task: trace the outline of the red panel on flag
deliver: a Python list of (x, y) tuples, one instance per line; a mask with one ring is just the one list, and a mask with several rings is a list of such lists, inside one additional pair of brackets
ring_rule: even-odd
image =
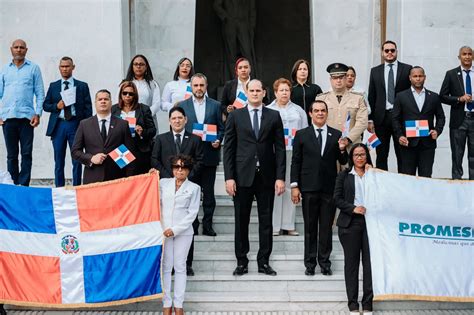
[(207, 124), (207, 131), (212, 131), (217, 132), (217, 125), (209, 124)]
[(115, 228), (132, 225), (156, 221), (160, 221), (159, 200), (159, 194), (146, 193), (149, 191), (158, 191), (158, 183), (157, 176), (145, 176), (141, 175), (123, 180), (116, 181), (106, 185), (90, 186), (81, 186), (76, 188), (76, 196), (81, 229), (82, 232), (92, 231)]
[(118, 158), (119, 156), (115, 150), (113, 152), (112, 150), (109, 154), (110, 157), (114, 160)]
[(27, 301), (35, 303), (62, 304), (60, 262), (59, 257), (51, 257), (37, 256), (4, 252), (0, 252), (0, 286), (7, 289), (2, 291), (4, 295), (0, 296), (0, 300), (13, 301)]

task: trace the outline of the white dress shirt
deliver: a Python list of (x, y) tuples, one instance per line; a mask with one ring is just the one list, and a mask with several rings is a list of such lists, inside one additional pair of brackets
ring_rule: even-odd
[(201, 99), (201, 102), (193, 96), (192, 98), (195, 112), (198, 123), (202, 124), (204, 123), (206, 107), (206, 99), (205, 95), (203, 99)]
[(237, 78), (237, 83), (238, 81), (236, 92), (236, 99), (240, 92), (244, 93), (246, 95), (245, 89), (244, 86), (246, 86), (250, 80), (250, 76), (249, 78), (246, 82), (242, 82), (241, 80)]
[[(389, 63), (385, 63), (384, 72), (385, 85), (386, 97), (386, 110), (390, 110), (393, 109), (393, 105), (395, 104), (391, 104), (388, 100), (388, 79), (390, 68)], [(392, 66), (394, 78), (394, 87), (396, 86), (397, 70), (398, 65), (398, 61), (396, 60), (397, 61), (393, 62), (393, 68)]]
[(177, 133), (174, 131), (172, 131), (173, 135), (174, 142), (176, 142), (176, 134), (180, 134), (181, 135), (180, 139), (181, 141), (181, 145), (184, 137), (185, 130), (184, 128), (181, 132)]
[[(64, 80), (62, 77), (61, 82), (61, 92), (65, 90), (65, 86), (64, 82), (69, 82), (68, 89), (70, 89), (74, 87), (74, 81), (73, 77), (68, 78), (70, 79)], [(71, 115), (74, 116), (76, 115), (75, 110), (74, 104), (72, 104), (71, 106), (70, 104), (71, 110)], [(58, 116), (59, 118), (64, 119), (64, 109), (61, 109), (61, 110)], [(77, 90), (76, 92), (76, 99), (77, 97)]]
[(358, 175), (353, 167), (351, 171), (348, 173), (354, 175), (355, 192), (354, 203), (355, 206), (364, 206), (365, 192), (364, 188), (365, 186), (365, 174), (361, 177)]
[(165, 86), (163, 92), (161, 100), (161, 107), (163, 111), (168, 111), (177, 103), (184, 100), (185, 98), (187, 87), (190, 86), (190, 81), (183, 79), (179, 79), (177, 80), (168, 82)]
[[(470, 70), (470, 74), (471, 84), (471, 90), (474, 95), (474, 66), (472, 66)], [(466, 92), (466, 83), (467, 73), (464, 71), (468, 69), (465, 69), (461, 67), (462, 71), (463, 82), (465, 89), (464, 89)], [(467, 104), (465, 104), (465, 111), (469, 111), (467, 107)], [(474, 113), (474, 109), (470, 111)]]
[(322, 136), (322, 140), (321, 155), (322, 156), (324, 152), (324, 149), (326, 144), (328, 133), (327, 123), (321, 127), (319, 127), (313, 124), (313, 127), (317, 138), (319, 137), (319, 133), (317, 129), (322, 129), (321, 136)]
[(259, 131), (261, 128), (261, 120), (262, 114), (263, 104), (257, 107), (254, 107), (249, 104), (248, 106), (247, 104), (247, 110), (248, 108), (251, 123), (252, 127), (253, 128), (254, 128), (253, 124), (254, 110), (256, 109), (258, 110), (257, 114), (259, 126)]
[(138, 91), (138, 102), (149, 106), (153, 117), (160, 109), (161, 104), (160, 93), (160, 86), (154, 81), (150, 81), (150, 85), (144, 80), (133, 80), (133, 82), (136, 86)]
[(413, 86), (411, 86), (411, 90), (412, 92), (417, 105), (420, 112), (422, 111), (423, 105), (425, 101), (426, 93), (425, 94), (425, 89), (424, 87), (420, 93), (419, 93), (415, 90)]
[(107, 136), (109, 133), (111, 117), (111, 113), (110, 113), (106, 116), (102, 116), (102, 117), (97, 114), (97, 117), (99, 125), (99, 132), (101, 131), (102, 125), (102, 120), (104, 119), (106, 120), (105, 125), (107, 133)]

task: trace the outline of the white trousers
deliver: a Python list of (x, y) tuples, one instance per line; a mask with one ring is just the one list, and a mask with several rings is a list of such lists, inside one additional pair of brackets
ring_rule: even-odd
[(295, 230), (295, 218), (296, 206), (292, 203), (291, 198), (290, 173), (291, 167), (292, 151), (286, 151), (286, 163), (285, 186), (285, 190), (283, 194), (279, 196), (275, 195), (273, 211), (273, 232), (278, 232), (283, 229), (284, 230)]
[[(162, 268), (164, 289), (163, 287), (163, 307), (169, 308), (173, 305), (177, 308), (183, 308), (183, 304), (187, 278), (186, 271), (186, 261), (193, 237), (193, 235), (180, 235), (166, 239), (164, 245), (164, 254)], [(174, 276), (174, 298), (171, 297), (171, 287), (172, 277), (171, 275), (173, 267), (175, 271)]]

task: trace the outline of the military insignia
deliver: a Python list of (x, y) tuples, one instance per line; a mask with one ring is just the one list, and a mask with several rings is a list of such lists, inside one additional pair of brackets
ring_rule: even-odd
[(78, 253), (79, 249), (79, 243), (76, 237), (72, 235), (67, 235), (62, 238), (61, 243), (61, 248), (63, 253), (66, 254), (74, 254)]

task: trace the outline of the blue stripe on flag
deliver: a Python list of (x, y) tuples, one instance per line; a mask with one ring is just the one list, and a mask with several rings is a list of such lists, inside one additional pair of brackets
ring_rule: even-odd
[(83, 256), (85, 296), (86, 303), (95, 303), (121, 300), (162, 293), (160, 266), (161, 268), (162, 245), (151, 247), (114, 253), (91, 256)]
[(410, 121), (405, 121), (405, 127), (416, 127), (416, 121), (414, 120), (408, 120)]
[(52, 234), (56, 234), (56, 231), (52, 198), (52, 192), (51, 188), (34, 188), (19, 186), (0, 184), (0, 229), (27, 232), (43, 233)]

